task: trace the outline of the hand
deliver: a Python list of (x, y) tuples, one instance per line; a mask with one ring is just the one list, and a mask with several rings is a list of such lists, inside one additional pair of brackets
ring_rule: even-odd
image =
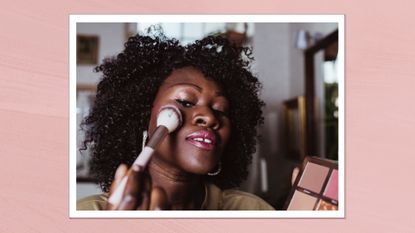
[(295, 167), (292, 172), (291, 183), (291, 185), (294, 185), (296, 179), (300, 171), (300, 168), (296, 167)]
[(114, 192), (116, 188), (124, 177), (128, 176), (127, 181), (122, 198), (118, 205), (113, 205), (107, 202), (107, 210), (158, 210), (167, 209), (168, 207), (167, 195), (163, 189), (159, 187), (152, 188), (151, 179), (149, 175), (143, 171), (145, 170), (138, 166), (133, 169), (128, 170), (127, 165), (121, 164), (118, 168), (115, 175), (114, 180), (111, 186), (109, 197)]

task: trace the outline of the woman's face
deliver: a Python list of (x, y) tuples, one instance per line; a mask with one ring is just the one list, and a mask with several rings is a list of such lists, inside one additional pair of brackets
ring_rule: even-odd
[(152, 108), (149, 130), (151, 136), (156, 127), (157, 115), (161, 107), (168, 104), (172, 104), (178, 107), (182, 113), (183, 123), (181, 127), (166, 137), (157, 149), (154, 159), (166, 165), (185, 172), (197, 174), (205, 174), (215, 170), (224, 149), (228, 142), (231, 132), (231, 124), (228, 117), (229, 104), (227, 98), (223, 96), (221, 88), (213, 81), (208, 79), (198, 70), (192, 67), (185, 67), (174, 71), (163, 83), (159, 89)]

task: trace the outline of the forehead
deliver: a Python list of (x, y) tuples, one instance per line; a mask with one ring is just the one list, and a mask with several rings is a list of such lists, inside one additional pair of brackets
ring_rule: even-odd
[(221, 93), (222, 91), (221, 87), (213, 80), (207, 77), (199, 70), (193, 67), (185, 67), (173, 71), (170, 76), (167, 77), (162, 84), (162, 88), (168, 88), (174, 86), (183, 84), (184, 85), (194, 85), (198, 87), (202, 90), (218, 92)]

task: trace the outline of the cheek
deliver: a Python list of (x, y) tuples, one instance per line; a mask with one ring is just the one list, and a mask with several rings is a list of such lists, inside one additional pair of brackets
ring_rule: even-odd
[(231, 134), (231, 130), (230, 129), (226, 131), (225, 135), (224, 139), (225, 138), (224, 142), (224, 146), (226, 146), (229, 142), (229, 141)]
[(150, 120), (148, 128), (149, 133), (152, 134), (156, 128), (157, 124), (157, 116), (158, 112), (153, 108), (150, 116)]
[(227, 146), (227, 145), (231, 136), (232, 130), (231, 131), (231, 126), (229, 121), (228, 120), (225, 124), (225, 126), (220, 130), (219, 134), (221, 135), (222, 141), (223, 147), (222, 145), (223, 149)]

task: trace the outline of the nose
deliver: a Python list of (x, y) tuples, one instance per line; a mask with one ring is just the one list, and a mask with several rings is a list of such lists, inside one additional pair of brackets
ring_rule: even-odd
[(220, 127), (220, 123), (218, 119), (215, 115), (213, 110), (208, 107), (204, 106), (200, 106), (195, 109), (192, 120), (192, 124), (199, 126), (204, 126), (202, 127), (210, 128), (214, 130), (218, 130)]

